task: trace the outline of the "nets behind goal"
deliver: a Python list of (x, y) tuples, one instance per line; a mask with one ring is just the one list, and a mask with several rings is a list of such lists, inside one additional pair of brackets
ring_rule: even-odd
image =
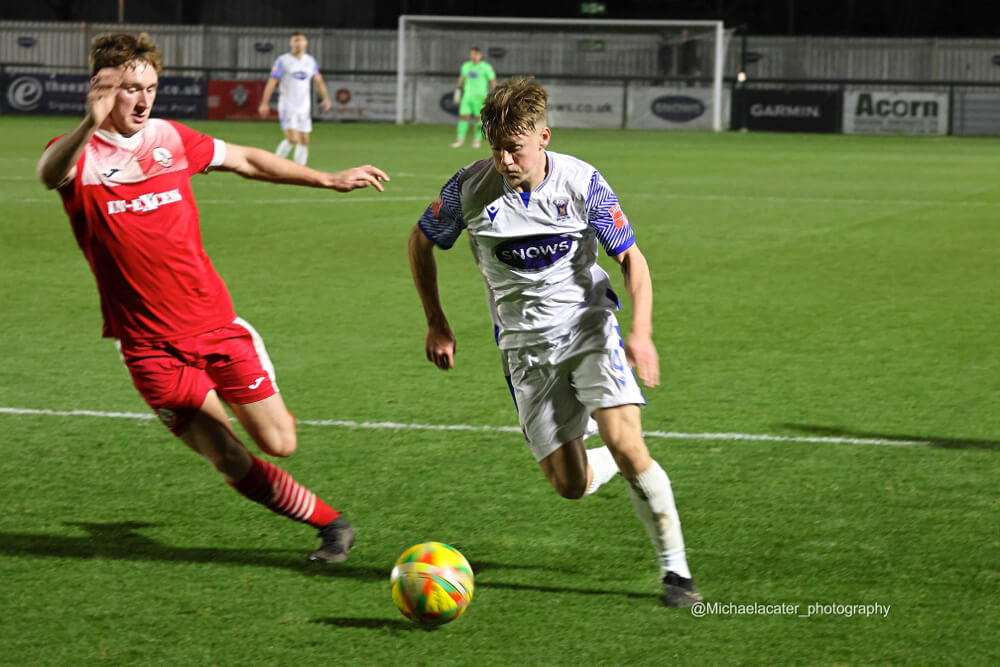
[(626, 126), (631, 87), (653, 86), (704, 91), (708, 127), (722, 129), (723, 112), (722, 81), (725, 48), (731, 31), (726, 31), (721, 21), (686, 21), (496, 18), (403, 15), (399, 17), (397, 63), (397, 123), (412, 122), (440, 123), (455, 119), (447, 101), (471, 46), (480, 48), (500, 80), (518, 75), (533, 75), (550, 91), (550, 111), (556, 114), (563, 126)]

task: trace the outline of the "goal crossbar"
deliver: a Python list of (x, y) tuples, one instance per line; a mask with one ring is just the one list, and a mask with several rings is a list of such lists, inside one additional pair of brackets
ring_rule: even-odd
[(467, 17), (451, 15), (440, 16), (403, 14), (398, 17), (397, 43), (396, 110), (396, 124), (404, 123), (405, 75), (407, 47), (406, 34), (408, 26), (421, 23), (432, 24), (442, 24), (453, 23), (491, 25), (502, 24), (517, 25), (528, 28), (532, 26), (559, 27), (650, 28), (703, 28), (714, 32), (714, 55), (712, 73), (713, 129), (719, 132), (722, 128), (722, 80), (725, 51), (724, 32), (724, 22), (716, 20), (672, 20), (545, 18), (507, 17)]

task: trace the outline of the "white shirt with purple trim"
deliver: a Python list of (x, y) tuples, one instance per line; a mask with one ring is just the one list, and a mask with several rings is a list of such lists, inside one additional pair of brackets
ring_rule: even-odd
[(531, 193), (517, 193), (494, 168), (492, 158), (478, 161), (457, 172), (442, 189), (439, 198), (427, 208), (418, 223), (425, 235), (441, 249), (451, 248), (463, 229), (467, 229), (472, 250), (486, 283), (491, 312), (500, 348), (504, 350), (557, 343), (582, 325), (607, 321), (607, 315), (620, 307), (606, 272), (597, 264), (598, 243), (613, 257), (635, 244), (633, 232), (613, 190), (593, 166), (569, 155), (547, 151), (548, 172), (544, 181)]
[(279, 80), (278, 89), (279, 93), (278, 106), (279, 112), (309, 112), (311, 104), (311, 91), (310, 86), (312, 78), (319, 73), (318, 65), (315, 59), (309, 54), (304, 54), (300, 57), (296, 57), (289, 52), (280, 56), (275, 60), (269, 76)]

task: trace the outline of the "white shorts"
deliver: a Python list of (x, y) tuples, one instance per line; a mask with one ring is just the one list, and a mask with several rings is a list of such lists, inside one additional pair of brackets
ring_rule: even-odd
[(312, 120), (309, 108), (290, 111), (279, 107), (279, 114), (282, 130), (294, 130), (306, 133), (311, 133), (312, 127)]
[(604, 348), (586, 350), (553, 363), (523, 363), (524, 359), (536, 356), (523, 350), (508, 350), (506, 360), (512, 370), (511, 376), (521, 427), (536, 461), (541, 461), (564, 444), (585, 434), (590, 416), (598, 409), (632, 404), (645, 405), (645, 400), (626, 358), (624, 347), (612, 314), (610, 327), (605, 327), (606, 341)]

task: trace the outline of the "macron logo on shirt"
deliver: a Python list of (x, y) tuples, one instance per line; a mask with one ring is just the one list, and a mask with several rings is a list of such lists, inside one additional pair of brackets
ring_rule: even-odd
[(109, 214), (116, 214), (131, 211), (135, 213), (154, 211), (163, 205), (182, 201), (182, 197), (178, 189), (173, 189), (168, 191), (160, 193), (149, 193), (140, 195), (138, 198), (130, 200), (112, 200), (107, 202)]

